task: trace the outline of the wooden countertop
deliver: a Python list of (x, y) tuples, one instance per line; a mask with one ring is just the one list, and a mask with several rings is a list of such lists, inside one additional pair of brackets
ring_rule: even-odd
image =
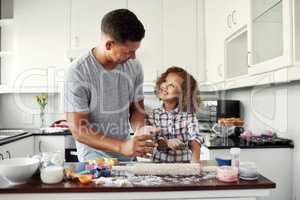
[(256, 189), (271, 189), (276, 187), (276, 184), (268, 179), (261, 175), (259, 176), (258, 180), (252, 181), (238, 180), (237, 182), (229, 183), (221, 182), (214, 178), (206, 179), (200, 179), (194, 178), (192, 182), (187, 183), (183, 182), (162, 181), (161, 183), (154, 185), (144, 185), (122, 186), (110, 186), (96, 185), (95, 183), (91, 183), (87, 185), (83, 185), (76, 181), (64, 181), (60, 183), (56, 184), (43, 184), (40, 179), (38, 175), (36, 175), (27, 183), (22, 185), (3, 187), (0, 186), (0, 194), (11, 193), (70, 193), (103, 192), (151, 192), (174, 191), (184, 191), (213, 190), (233, 190)]

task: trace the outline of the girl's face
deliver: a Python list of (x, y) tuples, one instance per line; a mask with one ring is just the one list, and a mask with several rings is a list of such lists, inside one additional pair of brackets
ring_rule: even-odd
[(169, 73), (166, 78), (164, 82), (160, 85), (159, 94), (159, 98), (163, 101), (172, 101), (177, 100), (182, 89), (182, 85), (184, 81), (182, 78), (175, 73)]

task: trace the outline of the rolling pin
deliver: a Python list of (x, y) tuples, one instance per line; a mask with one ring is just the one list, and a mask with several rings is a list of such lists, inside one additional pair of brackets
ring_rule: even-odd
[(173, 175), (171, 176), (180, 175), (199, 175), (201, 171), (201, 165), (198, 163), (133, 163), (135, 164), (124, 166), (113, 166), (112, 170), (119, 171), (126, 171), (132, 173), (136, 175)]

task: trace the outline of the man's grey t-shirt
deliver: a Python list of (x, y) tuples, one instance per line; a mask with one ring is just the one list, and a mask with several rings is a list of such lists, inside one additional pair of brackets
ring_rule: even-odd
[[(68, 71), (64, 92), (64, 104), (65, 112), (85, 112), (89, 113), (89, 119), (90, 127), (108, 136), (119, 139), (127, 139), (129, 136), (129, 107), (130, 103), (139, 101), (143, 99), (143, 72), (140, 63), (136, 60), (131, 59), (124, 63), (118, 65), (114, 70), (108, 71), (98, 62), (92, 53), (92, 50), (89, 53), (71, 64), (71, 66)], [(107, 152), (99, 151), (77, 141), (76, 144), (79, 161), (85, 161), (100, 156), (117, 157), (122, 160), (126, 159), (120, 155)]]

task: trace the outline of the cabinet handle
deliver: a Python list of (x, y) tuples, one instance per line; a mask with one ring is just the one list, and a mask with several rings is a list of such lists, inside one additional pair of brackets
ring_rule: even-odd
[(250, 51), (248, 51), (247, 60), (248, 60), (248, 68), (252, 67), (249, 65), (250, 62), (251, 64), (252, 59), (252, 55)]
[(218, 75), (223, 78), (222, 66), (224, 65), (221, 64), (219, 65), (218, 66)]
[(70, 155), (77, 156), (78, 155), (77, 151), (70, 151)]
[(2, 153), (0, 153), (1, 160), (4, 160), (4, 157)]
[(43, 152), (41, 150), (42, 141), (39, 141), (38, 145), (38, 149), (39, 153)]
[(232, 22), (235, 26), (237, 24), (236, 11), (237, 10), (233, 10), (232, 13)]
[(231, 28), (230, 19), (231, 18), (233, 17), (229, 14), (228, 16), (227, 14), (227, 27), (230, 28)]
[(79, 46), (79, 37), (78, 36), (74, 36), (73, 41), (73, 46), (74, 48), (78, 48)]
[(8, 151), (5, 152), (7, 153), (9, 160), (11, 157), (11, 153)]

